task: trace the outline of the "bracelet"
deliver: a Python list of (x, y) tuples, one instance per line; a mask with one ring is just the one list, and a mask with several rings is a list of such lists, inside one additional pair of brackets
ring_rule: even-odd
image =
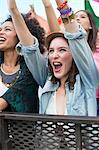
[(68, 23), (71, 22), (72, 19), (74, 19), (74, 14), (72, 8), (68, 6), (67, 1), (69, 0), (67, 0), (64, 2), (57, 8), (59, 11), (60, 12), (63, 23), (67, 23), (66, 22)]
[(59, 10), (63, 9), (66, 5), (68, 1), (69, 0), (67, 0), (61, 4), (60, 5), (57, 9)]
[(62, 9), (59, 11), (62, 17), (62, 15), (67, 15), (67, 17), (69, 13), (72, 12), (72, 8), (68, 8), (70, 9)]
[(62, 21), (63, 23), (67, 23), (72, 22), (70, 21), (74, 19), (74, 13), (71, 14), (71, 15), (67, 17), (62, 17), (61, 15)]

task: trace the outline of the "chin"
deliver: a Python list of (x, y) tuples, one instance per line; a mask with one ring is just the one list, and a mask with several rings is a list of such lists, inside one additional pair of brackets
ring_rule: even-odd
[(59, 75), (55, 75), (54, 74), (55, 78), (60, 79), (63, 77)]

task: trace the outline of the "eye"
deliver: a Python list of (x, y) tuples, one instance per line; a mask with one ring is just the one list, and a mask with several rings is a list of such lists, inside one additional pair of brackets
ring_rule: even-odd
[(11, 31), (11, 29), (9, 28), (5, 28), (5, 31)]
[(48, 55), (49, 54), (51, 54), (55, 51), (53, 49), (49, 49)]
[(59, 50), (62, 52), (66, 51), (66, 49), (62, 48)]
[(62, 53), (70, 51), (66, 48), (61, 48), (59, 51)]
[(86, 16), (82, 15), (81, 18), (86, 18)]

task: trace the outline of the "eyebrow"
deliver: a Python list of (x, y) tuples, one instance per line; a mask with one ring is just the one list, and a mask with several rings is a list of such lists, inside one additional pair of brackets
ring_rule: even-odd
[[(69, 45), (68, 47), (62, 46), (60, 47), (57, 48), (59, 49), (63, 49), (61, 48), (68, 50), (70, 50)], [(53, 47), (49, 47), (49, 51), (51, 49), (55, 49)]]
[(13, 28), (13, 26), (7, 25), (1, 25), (0, 28), (5, 28), (10, 27), (8, 28)]
[(10, 28), (14, 28), (8, 25), (3, 27), (5, 28), (9, 27)]

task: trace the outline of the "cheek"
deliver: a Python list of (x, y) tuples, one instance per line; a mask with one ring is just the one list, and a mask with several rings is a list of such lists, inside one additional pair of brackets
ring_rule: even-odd
[(71, 68), (73, 57), (72, 59), (72, 55), (70, 55), (68, 56), (63, 59), (63, 64), (65, 61), (65, 67), (69, 69)]
[(48, 57), (50, 64), (52, 64), (53, 57), (49, 56)]
[(71, 53), (67, 53), (66, 55), (62, 57), (63, 63), (65, 61), (69, 62), (72, 61), (72, 57)]
[(10, 37), (8, 41), (9, 43), (10, 44), (14, 46), (17, 46), (15, 45), (19, 42), (18, 41), (16, 37), (17, 36), (14, 36)]
[(89, 30), (89, 29), (91, 26), (89, 21), (87, 19), (86, 21), (82, 23), (82, 27), (83, 26), (85, 30)]

